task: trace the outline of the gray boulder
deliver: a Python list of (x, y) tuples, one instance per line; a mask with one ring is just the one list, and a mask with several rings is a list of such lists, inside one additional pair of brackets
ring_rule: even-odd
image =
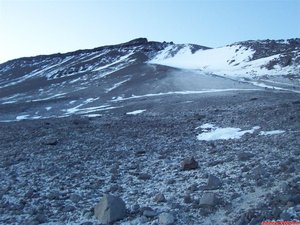
[(218, 202), (216, 195), (213, 193), (204, 193), (200, 200), (199, 206), (203, 208), (207, 208), (216, 206)]
[(212, 190), (220, 188), (222, 185), (222, 184), (221, 180), (217, 177), (213, 175), (209, 175), (207, 184), (205, 188), (207, 190)]
[(158, 220), (160, 225), (170, 225), (174, 224), (175, 220), (174, 216), (170, 213), (161, 213), (159, 216)]
[(94, 213), (96, 217), (101, 223), (105, 224), (109, 224), (111, 223), (125, 218), (126, 214), (126, 206), (124, 202), (121, 198), (115, 196), (109, 195), (105, 195), (95, 207), (94, 209)]

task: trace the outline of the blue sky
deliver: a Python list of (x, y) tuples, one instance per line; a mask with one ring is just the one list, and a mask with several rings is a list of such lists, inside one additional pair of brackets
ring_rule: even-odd
[(282, 39), (300, 37), (300, 0), (192, 0), (79, 0), (0, 0), (0, 63), (7, 60), (20, 57), (71, 51), (79, 49), (92, 48), (110, 44), (115, 44), (128, 41), (137, 37), (146, 37), (150, 40), (163, 41), (172, 41), (176, 43), (194, 43), (214, 47), (230, 44), (237, 41), (253, 39)]

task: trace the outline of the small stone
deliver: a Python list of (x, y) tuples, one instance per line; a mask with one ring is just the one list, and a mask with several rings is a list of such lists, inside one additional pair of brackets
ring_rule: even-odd
[(193, 200), (190, 195), (186, 195), (185, 197), (184, 195), (184, 203), (189, 204), (193, 202)]
[(35, 216), (35, 221), (40, 222), (38, 223), (43, 223), (47, 222), (47, 220), (45, 216), (46, 215), (40, 214), (39, 214)]
[(176, 180), (174, 179), (168, 179), (166, 182), (166, 184), (172, 184), (176, 183)]
[(70, 196), (70, 200), (75, 203), (77, 203), (81, 200), (81, 196), (80, 196), (77, 194), (71, 194)]
[(96, 217), (101, 223), (105, 224), (109, 224), (116, 221), (121, 220), (126, 217), (126, 206), (124, 202), (121, 198), (115, 196), (109, 195), (105, 195), (95, 207), (94, 209), (94, 213)]
[(49, 196), (47, 196), (49, 200), (58, 200), (60, 197), (60, 193), (58, 192), (52, 192), (47, 195)]
[(206, 190), (210, 190), (219, 189), (222, 185), (222, 184), (221, 180), (217, 177), (213, 175), (209, 175), (207, 184), (205, 188)]
[(204, 208), (209, 207), (213, 207), (217, 205), (217, 199), (215, 194), (213, 193), (204, 193), (200, 200), (199, 206)]
[(185, 159), (181, 162), (181, 166), (182, 170), (193, 170), (198, 168), (199, 166), (197, 161), (192, 157), (191, 158), (187, 158)]
[(188, 189), (190, 192), (194, 192), (198, 190), (199, 189), (197, 184), (192, 184), (192, 185), (188, 187)]
[(50, 136), (46, 136), (48, 137), (44, 137), (43, 141), (42, 139), (42, 144), (47, 145), (53, 146), (58, 144), (58, 139), (56, 137)]
[(117, 192), (120, 191), (118, 192), (122, 191), (123, 188), (119, 185), (115, 184), (114, 183), (111, 187), (110, 185), (109, 192)]
[(65, 212), (71, 212), (76, 210), (76, 208), (74, 206), (70, 205), (66, 205), (64, 206), (62, 211)]
[(151, 179), (151, 175), (143, 173), (142, 173), (138, 175), (138, 179), (141, 180), (147, 180)]
[(238, 159), (241, 161), (246, 161), (252, 158), (253, 156), (254, 158), (254, 154), (253, 154), (249, 152), (242, 152), (238, 154)]
[(157, 196), (156, 194), (153, 200), (158, 203), (162, 202), (166, 202), (166, 198), (165, 197), (162, 193), (158, 193)]
[(131, 213), (133, 213), (133, 214), (138, 212), (140, 209), (140, 208), (139, 204), (134, 204), (131, 208)]
[(147, 217), (152, 218), (157, 216), (157, 212), (150, 208), (149, 209), (145, 209), (143, 212), (143, 216)]
[(164, 225), (170, 225), (174, 224), (175, 220), (174, 216), (170, 213), (162, 213), (159, 215), (158, 222), (159, 220), (159, 224)]

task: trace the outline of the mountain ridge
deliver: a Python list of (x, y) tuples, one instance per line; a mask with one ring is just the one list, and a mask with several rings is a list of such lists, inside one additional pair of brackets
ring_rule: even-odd
[[(140, 38), (135, 38), (126, 42), (118, 44), (105, 45), (93, 48), (85, 48), (62, 53), (60, 52), (53, 53), (49, 54), (41, 54), (30, 56), (20, 57), (8, 60), (4, 62), (0, 63), (0, 65), (3, 64), (13, 61), (17, 60), (21, 60), (51, 56), (64, 56), (64, 55), (68, 56), (72, 54), (78, 54), (84, 52), (90, 52), (97, 51), (101, 50), (105, 48), (117, 47), (121, 47), (133, 45), (148, 44), (155, 44), (159, 43), (166, 44), (176, 44), (172, 41), (168, 42), (164, 41), (163, 42), (155, 41), (149, 41), (147, 38), (143, 37), (138, 37)], [(228, 44), (223, 46), (215, 47), (210, 47), (192, 43), (186, 43), (188, 44), (205, 48), (209, 49), (220, 48), (222, 47), (235, 45), (242, 44), (242, 45), (246, 44), (250, 45), (251, 43), (278, 42), (292, 42), (293, 44), (297, 44), (299, 47), (300, 38), (291, 38), (287, 39), (260, 39), (254, 40), (252, 39), (243, 41), (233, 42), (232, 44)]]
[[(85, 50), (79, 50), (63, 54), (56, 54), (17, 59), (5, 63), (0, 65), (0, 105), (30, 104), (32, 102), (45, 102), (72, 99), (82, 108), (92, 104), (97, 112), (99, 105), (111, 105), (112, 99), (127, 99), (133, 96), (151, 96), (188, 93), (222, 92), (230, 90), (259, 89), (265, 88), (286, 91), (300, 92), (300, 43), (299, 39), (291, 39), (284, 41), (267, 40), (258, 42), (250, 41), (218, 48), (209, 48), (204, 46), (191, 44), (175, 44), (171, 42), (161, 42), (149, 41), (145, 38), (137, 38), (128, 42)], [(71, 106), (66, 102), (54, 109), (44, 112), (42, 118), (46, 115), (60, 116), (86, 112), (82, 109), (70, 110)], [(17, 111), (13, 114), (4, 116), (5, 120), (15, 119), (21, 113)], [(89, 98), (98, 99), (93, 102), (85, 102)], [(36, 117), (29, 112), (30, 118)], [(216, 79), (212, 76), (224, 77)]]

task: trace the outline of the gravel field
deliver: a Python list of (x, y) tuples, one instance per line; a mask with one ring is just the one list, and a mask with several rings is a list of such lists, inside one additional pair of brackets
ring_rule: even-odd
[[(94, 118), (78, 116), (0, 123), (0, 224), (46, 224), (50, 225), (67, 224), (95, 225), (101, 223), (95, 218), (93, 209), (105, 193), (121, 197), (126, 204), (127, 216), (114, 224), (162, 224), (157, 217), (164, 212), (172, 214), (175, 219), (175, 224), (226, 224), (231, 225), (258, 224), (262, 221), (271, 220), (300, 220), (300, 101), (299, 94), (286, 92), (261, 90), (253, 91), (163, 96), (157, 96), (134, 99), (118, 102), (122, 107), (99, 112)], [(237, 139), (202, 141), (197, 139), (197, 135), (211, 131), (203, 128), (204, 123), (220, 128), (239, 128), (243, 131), (256, 128)], [(192, 157), (198, 166), (184, 168), (184, 163), (190, 162)], [(212, 197), (211, 201), (203, 203), (208, 197)]]

